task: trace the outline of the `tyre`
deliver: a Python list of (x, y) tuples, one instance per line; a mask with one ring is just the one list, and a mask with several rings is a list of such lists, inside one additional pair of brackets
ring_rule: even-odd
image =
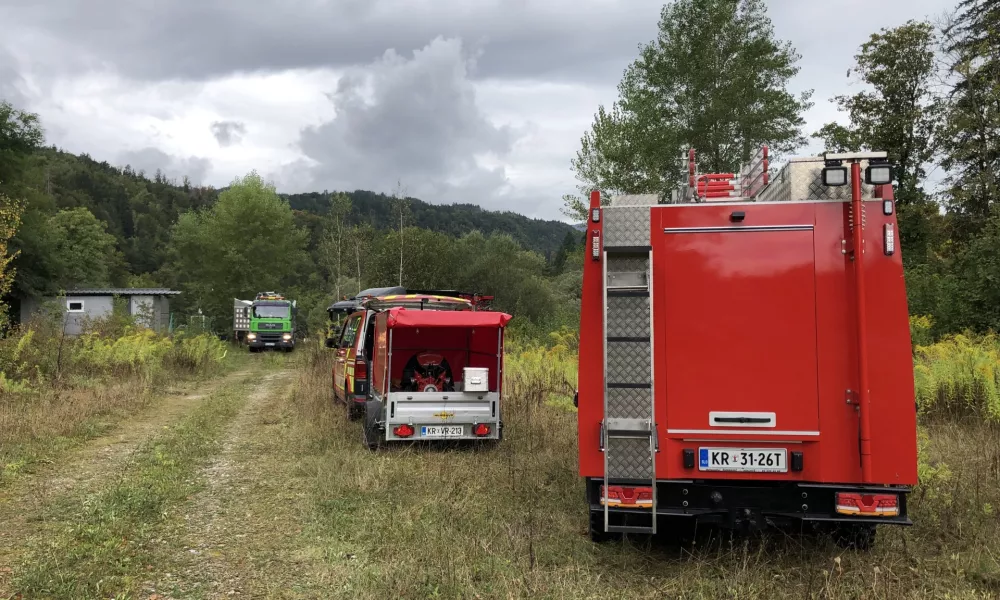
[(861, 524), (853, 523), (835, 524), (832, 535), (834, 543), (843, 548), (863, 551), (867, 551), (873, 548), (876, 538), (876, 525)]
[(603, 543), (617, 540), (621, 538), (621, 534), (617, 533), (604, 531), (604, 517), (603, 512), (595, 511), (591, 511), (589, 521), (589, 535), (592, 542), (599, 543)]
[(359, 406), (357, 402), (351, 401), (347, 403), (347, 416), (349, 421), (357, 421), (363, 417), (365, 413), (363, 406)]
[(378, 424), (378, 415), (370, 403), (366, 403), (364, 411), (364, 421), (362, 429), (362, 435), (363, 441), (367, 448), (372, 451), (376, 451), (382, 447), (384, 443), (383, 436)]

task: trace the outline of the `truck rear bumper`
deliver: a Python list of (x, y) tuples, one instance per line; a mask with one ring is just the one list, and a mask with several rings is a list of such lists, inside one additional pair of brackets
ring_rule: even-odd
[[(424, 393), (404, 392), (394, 392), (388, 395), (388, 402), (383, 408), (386, 441), (439, 441), (500, 439), (501, 420), (500, 419), (499, 394), (483, 392), (436, 392)], [(395, 430), (403, 424), (413, 429), (411, 435), (398, 435)], [(475, 430), (481, 424), (489, 431), (482, 435), (476, 435)], [(441, 427), (448, 428), (446, 432), (442, 432)]]
[[(902, 486), (883, 487), (848, 484), (843, 485), (793, 482), (752, 482), (719, 480), (711, 481), (661, 481), (656, 482), (656, 517), (694, 519), (698, 522), (729, 528), (757, 528), (792, 525), (808, 522), (817, 523), (850, 523), (912, 525), (907, 514), (907, 495), (910, 489)], [(836, 495), (839, 491), (866, 494), (897, 494), (899, 514), (895, 516), (863, 516), (839, 514), (836, 509)], [(592, 513), (605, 512), (601, 500), (602, 479), (587, 478), (587, 498)], [(649, 515), (649, 509), (619, 508), (611, 506), (607, 509), (612, 521), (628, 522), (631, 515)], [(620, 484), (642, 486), (640, 482)]]

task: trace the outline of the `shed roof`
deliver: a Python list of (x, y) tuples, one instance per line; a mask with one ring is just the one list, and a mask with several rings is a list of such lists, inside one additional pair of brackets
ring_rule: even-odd
[(160, 295), (164, 296), (181, 294), (180, 291), (171, 290), (167, 288), (87, 288), (67, 290), (63, 293), (67, 296), (155, 296)]

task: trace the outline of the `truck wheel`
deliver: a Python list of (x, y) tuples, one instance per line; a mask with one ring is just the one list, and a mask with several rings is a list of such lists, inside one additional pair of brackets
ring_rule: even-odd
[(621, 538), (621, 534), (613, 532), (604, 532), (604, 517), (603, 512), (597, 511), (591, 511), (589, 522), (589, 533), (591, 541), (595, 543), (602, 543), (617, 540)]
[(876, 526), (874, 525), (852, 523), (836, 524), (833, 533), (833, 540), (838, 546), (849, 549), (864, 551), (868, 551), (874, 546), (876, 538)]
[(369, 410), (367, 403), (364, 410), (364, 421), (362, 429), (362, 435), (363, 441), (369, 450), (376, 451), (382, 447), (383, 443), (382, 435), (378, 428), (377, 415), (374, 410)]

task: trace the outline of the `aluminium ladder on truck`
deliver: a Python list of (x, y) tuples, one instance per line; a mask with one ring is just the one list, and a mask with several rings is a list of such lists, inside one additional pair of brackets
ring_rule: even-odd
[(627, 525), (611, 526), (609, 522), (607, 490), (614, 484), (634, 484), (653, 487), (652, 506), (656, 505), (655, 483), (657, 443), (653, 386), (652, 302), (652, 249), (649, 243), (650, 216), (649, 199), (644, 196), (622, 196), (605, 209), (603, 249), (593, 249), (603, 253), (604, 306), (603, 325), (605, 380), (604, 399), (604, 418), (601, 429), (601, 448), (604, 454), (604, 485), (602, 489), (605, 531), (636, 533), (656, 533), (656, 517), (651, 515), (649, 525)]

